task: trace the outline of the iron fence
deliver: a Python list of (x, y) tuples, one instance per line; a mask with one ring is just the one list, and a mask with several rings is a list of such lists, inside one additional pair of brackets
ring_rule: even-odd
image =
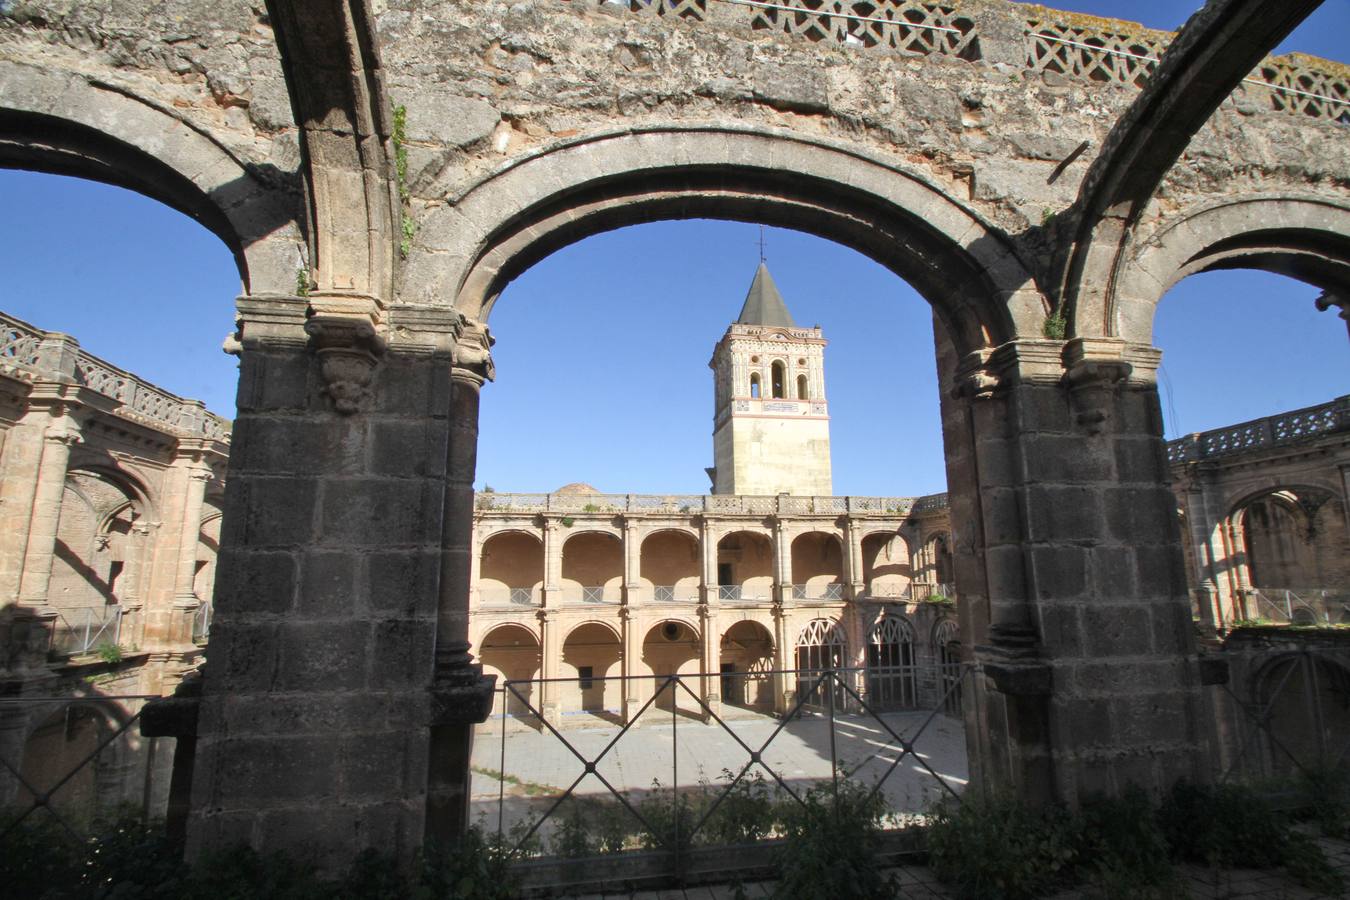
[(96, 652), (101, 646), (117, 647), (119, 643), (122, 614), (122, 608), (116, 604), (107, 606), (73, 608), (57, 610), (57, 617), (52, 638), (52, 650), (59, 655), (74, 656)]
[[(691, 857), (723, 846), (772, 842), (781, 832), (783, 810), (806, 805), (812, 792), (836, 795), (843, 785), (887, 807), (884, 823), (892, 828), (914, 823), (938, 798), (959, 796), (967, 777), (964, 730), (959, 720), (960, 694), (977, 667), (959, 664), (921, 673), (920, 667), (795, 669), (708, 673), (513, 680), (501, 684), (497, 716), (481, 727), (473, 762), (473, 805), (481, 821), (520, 856), (519, 866), (537, 873), (541, 864), (586, 861), (592, 878), (639, 859), (646, 877), (684, 876)], [(560, 713), (559, 697), (570, 691), (579, 711)], [(918, 705), (921, 676), (930, 688), (928, 705)]]
[(142, 737), (137, 726), (144, 703), (155, 695), (108, 695), (84, 697), (0, 697), (0, 847), (19, 829), (53, 823), (62, 832), (81, 844), (92, 837), (103, 820), (129, 814), (141, 817), (163, 813), (167, 801), (173, 755), (159, 744), (167, 739)]
[(673, 585), (656, 585), (653, 589), (653, 598), (656, 603), (688, 602), (697, 602), (699, 591), (698, 586), (684, 587)]

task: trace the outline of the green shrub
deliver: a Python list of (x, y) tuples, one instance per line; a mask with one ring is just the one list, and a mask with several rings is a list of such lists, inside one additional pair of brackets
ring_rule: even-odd
[(1131, 785), (1118, 797), (1099, 797), (1086, 800), (1076, 819), (1076, 858), (1080, 875), (1095, 886), (1100, 894), (1110, 900), (1133, 898), (1171, 898), (1188, 896), (1184, 881), (1171, 864), (1168, 841), (1159, 823), (1154, 805), (1142, 788)]
[(887, 811), (881, 795), (869, 796), (867, 786), (841, 779), (836, 797), (832, 784), (826, 783), (813, 788), (803, 797), (804, 804), (784, 804), (783, 824), (785, 840), (778, 857), (779, 878), (773, 895), (782, 900), (812, 900), (828, 897), (832, 900), (875, 900), (895, 896), (895, 886), (880, 874), (880, 821)]
[(931, 866), (938, 877), (953, 888), (959, 897), (986, 900), (1015, 900), (1038, 897), (1075, 880), (1079, 838), (1076, 826), (1068, 812), (1057, 808), (1032, 810), (1012, 796), (979, 797), (972, 794), (960, 800), (947, 800), (935, 807), (927, 835)]
[[(769, 786), (760, 772), (756, 769), (736, 783), (711, 813), (697, 836), (713, 844), (735, 844), (755, 841), (771, 836), (781, 817)], [(728, 770), (723, 770), (723, 777), (729, 782), (736, 776)]]

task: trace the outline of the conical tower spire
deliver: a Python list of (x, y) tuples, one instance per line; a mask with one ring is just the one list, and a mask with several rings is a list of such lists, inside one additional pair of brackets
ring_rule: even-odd
[(738, 324), (772, 326), (794, 328), (795, 324), (763, 260), (761, 259), (738, 319)]

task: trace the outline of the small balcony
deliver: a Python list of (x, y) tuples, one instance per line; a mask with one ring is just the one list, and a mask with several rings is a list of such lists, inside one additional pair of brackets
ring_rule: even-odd
[(123, 609), (118, 605), (107, 606), (74, 608), (58, 610), (52, 640), (52, 652), (62, 656), (78, 656), (94, 653), (104, 646), (118, 647)]

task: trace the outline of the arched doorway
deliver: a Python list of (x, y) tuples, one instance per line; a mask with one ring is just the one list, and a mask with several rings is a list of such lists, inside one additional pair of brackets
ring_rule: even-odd
[(886, 615), (869, 630), (866, 659), (867, 695), (869, 704), (878, 709), (908, 709), (918, 706), (918, 682), (913, 630), (908, 620), (898, 615)]
[(934, 624), (931, 641), (938, 670), (938, 687), (944, 712), (955, 717), (960, 717), (962, 712), (962, 676), (959, 628), (957, 622), (949, 618), (943, 618)]
[(772, 636), (766, 627), (755, 621), (743, 620), (734, 624), (722, 634), (720, 649), (720, 667), (721, 673), (720, 692), (723, 704), (767, 713), (774, 709), (773, 678), (767, 673), (772, 670), (774, 649)]
[(622, 675), (622, 642), (619, 634), (606, 624), (593, 622), (578, 625), (564, 639), (560, 677), (565, 679), (559, 692), (562, 715), (586, 713), (614, 720), (621, 717), (623, 700)]
[[(513, 717), (534, 718), (531, 708), (539, 709), (540, 693), (536, 680), (541, 672), (542, 660), (540, 643), (535, 633), (523, 625), (511, 623), (495, 626), (481, 639), (479, 655), (485, 674), (495, 674), (499, 676), (498, 692), (494, 700), (493, 715), (499, 717), (504, 713)], [(505, 686), (506, 681), (514, 682), (509, 690)]]
[[(655, 695), (654, 707), (663, 710), (674, 710), (690, 717), (700, 717), (703, 711), (694, 698), (701, 693), (701, 646), (699, 631), (689, 623), (674, 619), (665, 619), (648, 629), (642, 645), (642, 659), (646, 668), (654, 677), (650, 691)], [(665, 684), (664, 676), (679, 675), (684, 687), (673, 682)]]
[(837, 623), (827, 619), (812, 619), (799, 633), (796, 644), (797, 696), (805, 707), (821, 709), (828, 704), (832, 694), (834, 708), (839, 709), (845, 705), (846, 693), (838, 678), (827, 678), (816, 688), (823, 672), (842, 670), (848, 658), (846, 637), (843, 630)]
[(1350, 752), (1350, 669), (1318, 652), (1302, 652), (1274, 660), (1255, 675), (1255, 696), (1265, 716), (1261, 736), (1267, 768), (1265, 774), (1286, 775), (1344, 767)]
[[(24, 747), (20, 771), (25, 782), (41, 791), (51, 791), (69, 775), (69, 779), (50, 795), (47, 802), (55, 812), (72, 822), (87, 823), (125, 803), (136, 803), (149, 794), (150, 773), (136, 763), (150, 764), (154, 757), (135, 753), (128, 734), (99, 747), (113, 735), (120, 723), (96, 705), (76, 701), (49, 715), (30, 733)], [(27, 788), (20, 786), (16, 800), (20, 809), (25, 809), (34, 799)]]

